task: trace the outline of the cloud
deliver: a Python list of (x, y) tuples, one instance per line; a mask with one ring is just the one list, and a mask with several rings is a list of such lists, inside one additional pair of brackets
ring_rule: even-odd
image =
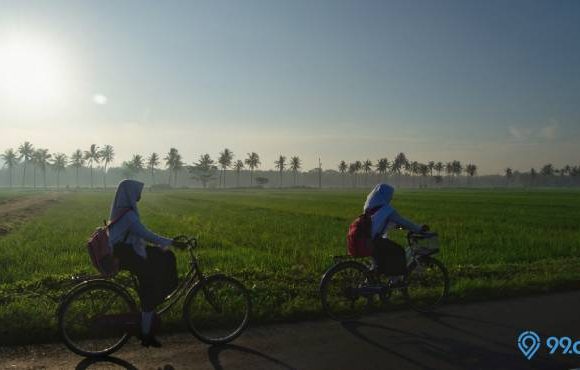
[(545, 126), (538, 128), (526, 128), (511, 126), (509, 126), (508, 130), (511, 137), (517, 141), (539, 141), (537, 140), (545, 141), (549, 141), (554, 140), (558, 137), (559, 127), (559, 123), (556, 121), (552, 121)]
[(98, 105), (103, 105), (107, 104), (108, 100), (109, 99), (105, 96), (101, 94), (97, 94), (93, 95), (93, 102)]

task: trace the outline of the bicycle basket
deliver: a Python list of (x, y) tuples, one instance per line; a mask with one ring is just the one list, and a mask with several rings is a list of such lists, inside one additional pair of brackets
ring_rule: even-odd
[(416, 255), (430, 255), (438, 253), (440, 248), (438, 238), (437, 236), (433, 236), (426, 238), (422, 238), (412, 239), (410, 247)]

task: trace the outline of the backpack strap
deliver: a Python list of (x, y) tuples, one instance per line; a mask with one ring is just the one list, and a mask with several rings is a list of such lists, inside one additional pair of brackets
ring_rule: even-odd
[(108, 223), (108, 225), (106, 225), (107, 228), (111, 226), (117, 222), (126, 214), (133, 209), (129, 208), (125, 208), (122, 213), (113, 220)]

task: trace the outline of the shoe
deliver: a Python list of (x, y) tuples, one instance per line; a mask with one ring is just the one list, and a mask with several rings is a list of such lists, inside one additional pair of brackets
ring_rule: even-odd
[(141, 345), (147, 348), (150, 347), (158, 348), (162, 347), (162, 345), (152, 334), (148, 334), (146, 335), (141, 335)]

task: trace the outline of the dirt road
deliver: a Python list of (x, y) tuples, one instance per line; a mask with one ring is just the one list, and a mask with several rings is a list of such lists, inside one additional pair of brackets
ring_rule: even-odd
[(243, 336), (230, 345), (214, 347), (204, 345), (188, 334), (181, 334), (163, 337), (163, 349), (143, 349), (134, 339), (112, 358), (99, 362), (86, 360), (71, 353), (61, 344), (51, 344), (39, 346), (0, 348), (0, 369), (100, 369), (104, 368), (129, 369), (317, 369), (531, 369), (567, 369), (580, 368), (580, 355), (550, 354), (543, 342), (537, 353), (531, 360), (527, 360), (517, 347), (517, 338), (522, 331), (533, 330), (544, 340), (550, 336), (567, 336), (580, 341), (580, 291), (491, 302), (446, 306), (436, 315), (426, 316), (410, 311), (403, 311), (374, 315), (348, 325), (326, 320), (250, 328)]

